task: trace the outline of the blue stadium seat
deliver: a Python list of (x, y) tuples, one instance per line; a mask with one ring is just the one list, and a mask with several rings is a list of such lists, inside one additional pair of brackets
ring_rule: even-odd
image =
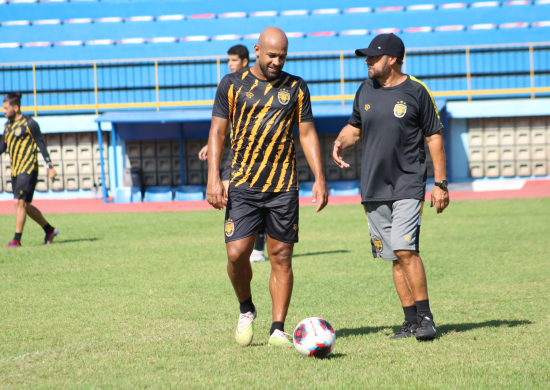
[(114, 201), (116, 203), (140, 203), (142, 200), (142, 195), (140, 187), (132, 187), (130, 188), (117, 188), (116, 191)]
[(175, 201), (184, 201), (203, 200), (205, 197), (206, 190), (204, 186), (200, 186), (196, 185), (197, 186), (179, 186), (175, 188)]
[(152, 187), (147, 187), (145, 191), (144, 202), (168, 202), (173, 200), (173, 195), (171, 186), (154, 186)]
[(360, 180), (349, 180), (347, 181), (332, 181), (326, 184), (330, 187), (329, 191), (330, 195), (339, 196), (345, 196), (356, 195), (360, 194)]

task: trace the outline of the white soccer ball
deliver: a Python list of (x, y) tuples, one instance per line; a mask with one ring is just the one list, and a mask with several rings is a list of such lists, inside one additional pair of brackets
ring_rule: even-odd
[(310, 317), (301, 321), (295, 329), (293, 336), (293, 342), (295, 347), (301, 355), (322, 359), (332, 352), (335, 344), (336, 336), (333, 327), (324, 319), (316, 317)]

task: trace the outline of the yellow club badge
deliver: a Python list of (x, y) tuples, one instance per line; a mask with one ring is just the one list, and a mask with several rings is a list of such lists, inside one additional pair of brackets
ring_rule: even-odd
[(368, 111), (371, 107), (369, 104), (365, 104), (364, 109), (366, 110), (364, 111)]
[(394, 114), (397, 118), (401, 118), (404, 117), (407, 111), (407, 107), (406, 102), (402, 101), (398, 101), (394, 107)]
[(226, 237), (231, 237), (234, 233), (234, 224), (232, 220), (230, 219), (228, 219), (225, 224), (225, 233)]
[(374, 235), (376, 236), (373, 236), (373, 242), (376, 248), (379, 252), (381, 252), (383, 248), (382, 242), (379, 236)]
[(293, 227), (294, 230), (297, 231), (298, 231), (298, 224), (294, 224)]
[(254, 96), (255, 95), (251, 92), (246, 92), (246, 97), (249, 98), (253, 98)]
[(14, 129), (14, 132), (15, 136), (19, 137), (20, 135), (21, 137), (22, 129), (21, 127), (18, 127)]
[(405, 235), (404, 237), (407, 242), (410, 242), (412, 239), (413, 238), (409, 235)]
[(285, 89), (281, 89), (278, 91), (278, 95), (277, 95), (279, 103), (283, 105), (287, 105), (288, 104), (290, 100), (290, 96), (289, 92)]

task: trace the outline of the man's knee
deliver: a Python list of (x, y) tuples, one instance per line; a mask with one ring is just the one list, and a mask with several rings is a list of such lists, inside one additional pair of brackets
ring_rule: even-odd
[(16, 209), (24, 208), (25, 210), (27, 207), (27, 203), (22, 199), (15, 199), (14, 201), (14, 205)]
[[(230, 242), (226, 244), (228, 259), (231, 263), (236, 263), (242, 260), (247, 257), (246, 255), (248, 243), (243, 240), (236, 241)], [(245, 260), (249, 261), (249, 257)]]
[(399, 264), (408, 264), (418, 258), (419, 258), (419, 255), (417, 251), (413, 250), (395, 250), (394, 253), (398, 259), (399, 260), (397, 260)]
[(276, 267), (282, 270), (290, 270), (292, 267), (292, 260), (293, 246), (285, 243), (282, 243), (272, 246), (269, 255), (271, 260), (272, 266)]

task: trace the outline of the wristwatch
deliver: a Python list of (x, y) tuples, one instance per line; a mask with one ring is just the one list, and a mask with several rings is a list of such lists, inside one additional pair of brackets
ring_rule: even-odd
[(53, 169), (54, 168), (53, 163), (52, 165), (51, 163), (47, 165), (48, 169)]
[(442, 180), (442, 181), (433, 183), (436, 184), (434, 185), (444, 190), (447, 190), (448, 186), (448, 182), (446, 180)]

